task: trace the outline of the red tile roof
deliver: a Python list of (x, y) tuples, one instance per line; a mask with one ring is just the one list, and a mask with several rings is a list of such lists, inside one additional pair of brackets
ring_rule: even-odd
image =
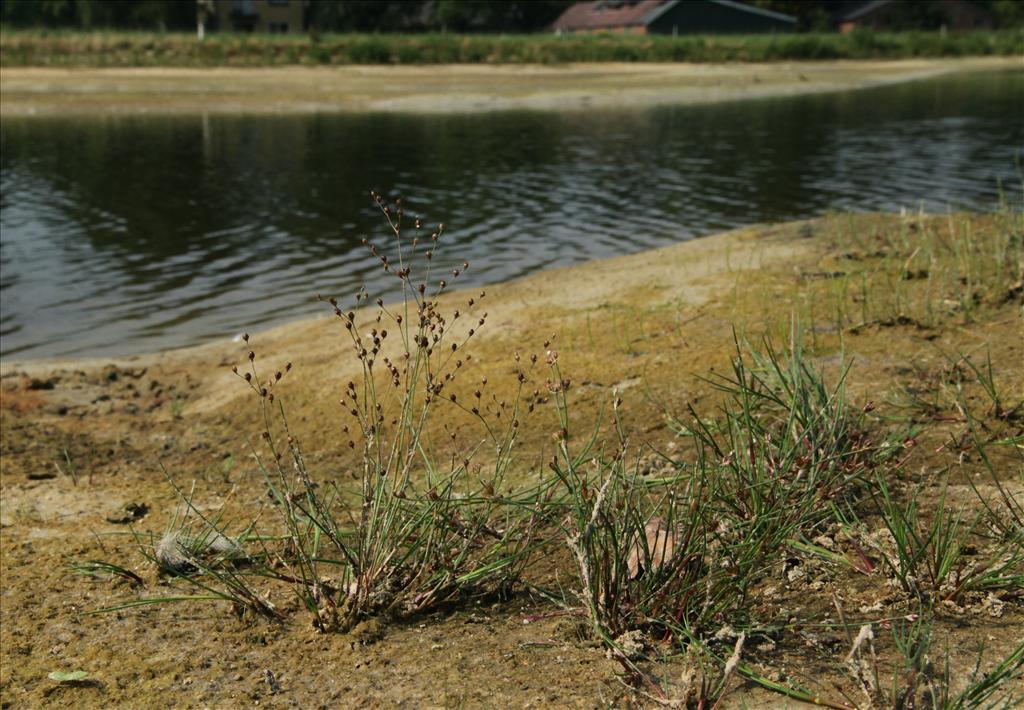
[(664, 4), (667, 0), (592, 0), (585, 2), (578, 2), (569, 7), (554, 23), (552, 27), (556, 30), (593, 30), (644, 25), (645, 18)]

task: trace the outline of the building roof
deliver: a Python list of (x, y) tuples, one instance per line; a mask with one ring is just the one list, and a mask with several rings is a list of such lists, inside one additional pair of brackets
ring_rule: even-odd
[(617, 27), (638, 26), (647, 25), (647, 16), (656, 11), (662, 11), (662, 6), (669, 4), (662, 0), (617, 1), (613, 0), (592, 0), (584, 2), (577, 2), (566, 9), (553, 25), (554, 30), (565, 29), (579, 30), (584, 29), (596, 30)]
[[(833, 13), (833, 19), (838, 22), (854, 22), (865, 19), (877, 11), (894, 4), (896, 0), (848, 0), (838, 3)], [(972, 16), (991, 19), (991, 11), (977, 3), (966, 0), (939, 0), (936, 4), (936, 9), (948, 19), (965, 12), (969, 12)]]
[[(551, 27), (556, 30), (597, 30), (621, 27), (646, 26), (683, 0), (590, 0), (575, 3), (564, 11)], [(738, 11), (757, 15), (785, 22), (796, 23), (796, 18), (731, 0), (704, 0), (712, 3)]]
[(877, 10), (890, 4), (893, 0), (869, 0), (867, 1), (847, 3), (838, 9), (835, 16), (838, 21), (843, 22), (854, 21), (872, 13)]
[[(739, 11), (768, 18), (774, 19), (779, 21), (796, 23), (797, 19), (792, 16), (768, 10), (744, 3), (731, 0), (704, 0), (707, 2)], [(653, 21), (656, 17), (669, 9), (682, 0), (672, 0), (666, 3), (647, 21)]]

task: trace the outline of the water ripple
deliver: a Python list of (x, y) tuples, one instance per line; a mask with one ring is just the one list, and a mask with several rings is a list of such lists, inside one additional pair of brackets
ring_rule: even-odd
[(1020, 185), (1019, 161), (1024, 148), (1024, 71), (947, 78), (864, 91), (705, 106), (558, 114), (519, 112), (473, 116), (341, 116), (126, 118), (3, 120), (0, 140), (0, 356), (23, 358), (131, 353), (191, 344), (322, 312), (313, 296), (334, 294), (349, 302), (361, 283), (386, 297), (397, 295), (396, 282), (359, 243), (362, 236), (390, 245), (386, 226), (366, 196), (368, 189), (407, 196), (406, 212), (447, 224), (435, 265), (435, 277), (467, 258), (473, 265), (460, 284), (476, 284), (518, 277), (543, 268), (646, 249), (750, 223), (813, 216), (834, 208), (857, 210), (992, 208), (1001, 186)]

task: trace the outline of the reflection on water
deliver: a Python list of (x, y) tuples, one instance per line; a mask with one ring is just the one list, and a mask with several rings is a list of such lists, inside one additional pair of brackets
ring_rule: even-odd
[(473, 262), (469, 274), (478, 282), (505, 280), (549, 266), (632, 252), (755, 222), (814, 216), (832, 208), (857, 210), (993, 208), (1001, 183), (1019, 186), (1018, 162), (1024, 142), (1024, 72), (1001, 72), (818, 96), (615, 112), (528, 113), (440, 116), (381, 115), (345, 116), (5, 119), (0, 132), (0, 296), (0, 352), (6, 357), (124, 354), (189, 344), (320, 312), (314, 293), (353, 294), (360, 283), (390, 287), (358, 242), (362, 236), (384, 237), (383, 222), (367, 196), (369, 189), (406, 196), (407, 212), (446, 223), (447, 258)]

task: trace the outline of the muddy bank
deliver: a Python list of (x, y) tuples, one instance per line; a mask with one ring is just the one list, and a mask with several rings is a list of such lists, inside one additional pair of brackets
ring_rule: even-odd
[[(322, 478), (347, 478), (354, 463), (340, 434), (339, 396), (358, 368), (343, 328), (328, 316), (255, 333), (249, 344), (228, 342), (134, 358), (65, 362), (3, 363), (0, 373), (2, 604), (0, 611), (0, 689), (6, 707), (75, 706), (340, 706), (591, 707), (601, 702), (657, 705), (651, 698), (632, 692), (580, 618), (525, 590), (508, 599), (473, 600), (398, 623), (369, 623), (344, 634), (317, 634), (295, 596), (283, 588), (271, 592), (286, 618), (280, 624), (234, 617), (225, 603), (167, 604), (92, 616), (83, 613), (128, 600), (182, 593), (141, 555), (128, 530), (164, 531), (180, 504), (163, 471), (186, 488), (196, 481), (196, 503), (205, 511), (229, 510), (240, 522), (274, 514), (246, 441), (259, 435), (257, 403), (229, 367), (244, 362), (251, 347), (261, 368), (294, 364), (280, 391), (312, 465)], [(670, 453), (680, 444), (671, 423), (688, 420), (689, 407), (713, 417), (721, 400), (706, 378), (728, 370), (735, 336), (784, 338), (798, 319), (816, 364), (833, 376), (852, 357), (847, 396), (858, 408), (874, 403), (879, 431), (910, 416), (920, 425), (907, 484), (922, 485), (922, 504), (933, 505), (943, 479), (951, 480), (950, 499), (977, 511), (974, 487), (993, 493), (983, 465), (968, 447), (967, 423), (957, 406), (969, 406), (986, 438), (1018, 442), (1024, 431), (1014, 405), (1024, 398), (1023, 292), (1011, 264), (1003, 264), (1005, 237), (1020, 227), (1017, 218), (997, 215), (939, 218), (861, 215), (748, 228), (659, 250), (540, 274), (519, 281), (445, 296), (444, 306), (486, 310), (487, 324), (473, 343), (474, 369), (459, 397), (487, 376), (500, 396), (514, 387), (516, 352), (525, 359), (551, 341), (572, 384), (572, 416), (585, 427), (600, 421), (613, 395), (623, 397), (621, 416), (630, 436)], [(901, 618), (920, 611), (892, 588), (884, 574), (797, 556), (797, 562), (771, 573), (749, 607), (759, 619), (829, 619), (838, 600), (853, 620)], [(843, 663), (850, 641), (839, 628), (808, 628), (757, 639), (743, 657), (767, 677), (809, 683), (834, 703), (859, 703), (859, 691)], [(959, 678), (966, 678), (983, 641), (987, 668), (1024, 637), (1024, 602), (1017, 593), (940, 605), (934, 634)], [(554, 419), (543, 407), (524, 423), (517, 482), (531, 480), (550, 441)], [(995, 407), (955, 353), (990, 357), (1003, 404)], [(144, 587), (120, 578), (76, 574), (68, 565), (89, 560), (113, 560), (139, 575)], [(782, 706), (784, 699), (736, 678), (726, 705)], [(1019, 496), (1020, 461), (1011, 445), (990, 450), (996, 471)], [(649, 662), (669, 693), (679, 693), (687, 659), (678, 657)], [(531, 579), (568, 582), (571, 571), (558, 553), (540, 562)], [(453, 453), (478, 436), (453, 415)], [(48, 672), (89, 671), (89, 682), (57, 684)], [(879, 654), (889, 664), (894, 652), (888, 630), (878, 625)], [(983, 282), (961, 277), (964, 265), (988, 276)], [(973, 247), (944, 253), (968, 233)], [(371, 314), (359, 315), (361, 330), (372, 325)], [(653, 657), (672, 651), (655, 641)]]
[(445, 65), (424, 67), (376, 66), (185, 69), (90, 69), (0, 68), (1, 116), (27, 116), (82, 114), (307, 113), (312, 112), (397, 111), (426, 113), (473, 112), (514, 109), (573, 110), (713, 102), (851, 89), (931, 77), (951, 72), (1020, 67), (1019, 57), (882, 61), (792, 62), (764, 64), (580, 64), (564, 66), (493, 66)]

